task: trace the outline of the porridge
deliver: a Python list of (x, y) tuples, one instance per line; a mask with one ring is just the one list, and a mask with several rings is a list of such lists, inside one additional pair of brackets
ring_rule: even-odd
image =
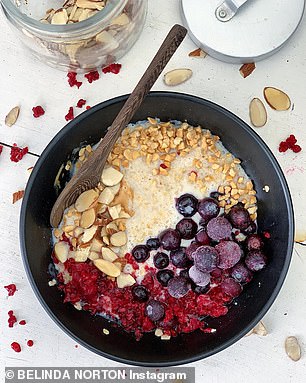
[[(130, 332), (138, 339), (146, 332), (151, 332), (165, 340), (177, 335), (198, 329), (208, 333), (218, 330), (207, 327), (205, 316), (217, 317), (228, 314), (229, 305), (242, 291), (244, 285), (251, 281), (254, 272), (260, 271), (268, 263), (264, 251), (264, 239), (256, 232), (257, 202), (252, 182), (241, 167), (240, 161), (225, 149), (219, 138), (208, 130), (175, 121), (165, 123), (148, 117), (148, 120), (127, 127), (111, 152), (97, 187), (81, 194), (73, 206), (68, 208), (59, 227), (54, 229), (53, 273), (54, 279), (49, 284), (56, 284), (63, 294), (64, 302), (73, 304), (77, 310), (85, 310), (95, 315), (101, 315)], [(92, 148), (88, 146), (80, 149), (76, 169), (92, 154)]]

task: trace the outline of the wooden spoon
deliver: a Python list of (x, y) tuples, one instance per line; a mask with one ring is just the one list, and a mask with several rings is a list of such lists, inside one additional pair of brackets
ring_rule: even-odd
[(179, 25), (174, 25), (168, 34), (149, 66), (111, 125), (103, 139), (95, 150), (93, 155), (87, 160), (67, 184), (58, 197), (52, 209), (50, 216), (50, 222), (53, 227), (57, 227), (61, 221), (64, 210), (75, 202), (78, 196), (83, 192), (96, 186), (100, 180), (101, 175), (107, 159), (114, 145), (124, 129), (131, 119), (154, 84), (164, 68), (183, 40), (187, 32), (185, 28)]

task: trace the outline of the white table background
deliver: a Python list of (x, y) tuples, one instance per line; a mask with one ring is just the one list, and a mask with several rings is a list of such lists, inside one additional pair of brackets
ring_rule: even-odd
[[(32, 58), (23, 48), (1, 13), (0, 20), (0, 71), (1, 75), (0, 96), (0, 143), (10, 145), (16, 142), (21, 147), (28, 146), (30, 152), (39, 155), (50, 140), (66, 123), (64, 117), (70, 105), (75, 105), (79, 98), (85, 98), (90, 106), (108, 99), (131, 91), (154, 55), (167, 32), (174, 23), (181, 22), (179, 10), (179, 0), (149, 0), (149, 9), (146, 24), (141, 37), (130, 52), (120, 60), (122, 69), (119, 75), (103, 75), (98, 82), (89, 84), (85, 80), (79, 90), (68, 86), (65, 73), (50, 68)], [(188, 57), (188, 53), (196, 48), (188, 36), (168, 65), (167, 70), (182, 67), (192, 68), (194, 74), (190, 81), (170, 90), (188, 93), (212, 100), (228, 109), (249, 123), (248, 104), (255, 95), (261, 97), (264, 86), (275, 86), (286, 91), (294, 104), (294, 110), (286, 112), (276, 112), (268, 108), (269, 121), (265, 127), (256, 130), (275, 154), (286, 176), (293, 198), (297, 230), (306, 235), (305, 171), (306, 159), (306, 94), (305, 90), (306, 80), (306, 27), (304, 22), (292, 39), (281, 51), (265, 61), (259, 62), (253, 74), (244, 80), (239, 73), (239, 65), (224, 64), (209, 57), (202, 59)], [(25, 274), (20, 255), (18, 232), (19, 211), (21, 203), (12, 204), (12, 193), (25, 187), (28, 176), (27, 168), (35, 164), (37, 156), (29, 154), (19, 163), (12, 163), (9, 159), (10, 148), (4, 147), (0, 160), (0, 308), (0, 375), (3, 382), (4, 366), (93, 366), (97, 367), (116, 366), (120, 364), (95, 355), (81, 346), (75, 347), (76, 343), (61, 331), (43, 310), (34, 295)], [(270, 334), (264, 337), (253, 335), (243, 339), (219, 354), (193, 364), (196, 368), (196, 382), (263, 382), (295, 383), (304, 382), (306, 377), (306, 282), (306, 248), (296, 243), (289, 272), (285, 283), (277, 299), (263, 320)], [(295, 363), (288, 358), (284, 350), (284, 340), (289, 335), (298, 336), (303, 352), (301, 360)], [(278, 144), (291, 133), (295, 134), (303, 150), (298, 155), (290, 151), (284, 154), (277, 153)], [(21, 109), (19, 120), (12, 128), (5, 126), (4, 119), (9, 110), (19, 104)], [(7, 328), (7, 311), (14, 310), (18, 320), (25, 319), (28, 325)], [(34, 120), (31, 110), (34, 105), (42, 105), (47, 112), (40, 118)], [(15, 282), (19, 291), (10, 298), (3, 286)], [(9, 346), (13, 340), (22, 343), (22, 353), (16, 354)], [(154, 90), (168, 90), (161, 78), (155, 83)], [(26, 346), (26, 339), (34, 339), (34, 346), (30, 348)]]

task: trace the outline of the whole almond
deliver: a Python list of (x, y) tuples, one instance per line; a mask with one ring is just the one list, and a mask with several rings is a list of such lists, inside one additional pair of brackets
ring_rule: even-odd
[(294, 361), (298, 361), (301, 357), (301, 349), (298, 341), (296, 337), (292, 336), (290, 336), (286, 338), (285, 343), (285, 349), (288, 356)]
[(9, 127), (10, 127), (15, 124), (18, 118), (20, 110), (20, 108), (21, 107), (17, 106), (13, 108), (12, 108), (8, 114), (7, 115), (5, 119), (5, 124)]
[(267, 114), (266, 109), (264, 105), (261, 100), (257, 98), (253, 98), (250, 103), (249, 108), (249, 112), (250, 120), (253, 126), (256, 127), (261, 127), (265, 125), (267, 121)]
[(284, 92), (276, 88), (272, 87), (268, 87), (264, 88), (264, 97), (266, 101), (272, 109), (279, 111), (284, 111), (289, 109), (291, 105), (291, 101), (288, 95)]
[(119, 276), (121, 272), (119, 268), (117, 267), (112, 263), (103, 259), (97, 259), (93, 261), (93, 262), (96, 267), (105, 274), (111, 277), (117, 277)]
[(189, 79), (190, 79), (193, 73), (191, 69), (183, 68), (181, 69), (177, 69), (167, 72), (164, 76), (164, 81), (166, 85), (171, 86), (175, 86), (183, 83)]

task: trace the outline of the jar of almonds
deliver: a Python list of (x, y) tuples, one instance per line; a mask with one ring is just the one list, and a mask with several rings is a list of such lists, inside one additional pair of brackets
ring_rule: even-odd
[(39, 60), (59, 69), (68, 71), (83, 72), (106, 66), (116, 61), (130, 49), (141, 33), (145, 20), (147, 8), (147, 0), (25, 0), (0, 0), (4, 13), (9, 22), (15, 27), (21, 40)]

